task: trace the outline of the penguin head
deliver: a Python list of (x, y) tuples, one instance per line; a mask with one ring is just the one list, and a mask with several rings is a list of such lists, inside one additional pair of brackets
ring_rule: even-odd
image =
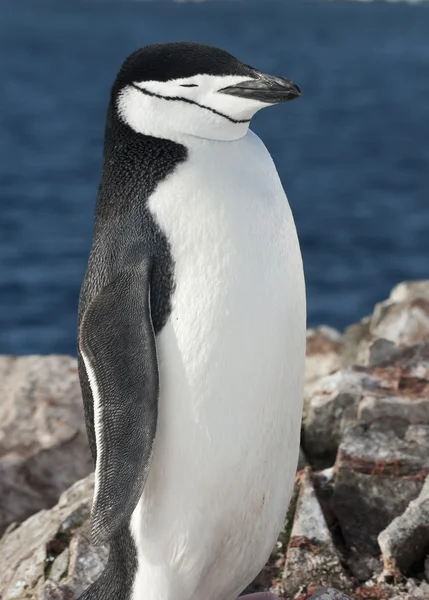
[(233, 140), (244, 136), (253, 115), (263, 107), (293, 99), (300, 95), (299, 89), (291, 80), (265, 74), (243, 63), (221, 49), (190, 42), (177, 42), (143, 47), (132, 54), (123, 63), (112, 89), (112, 102), (119, 118), (135, 131), (142, 134), (176, 140), (188, 135), (217, 140)]

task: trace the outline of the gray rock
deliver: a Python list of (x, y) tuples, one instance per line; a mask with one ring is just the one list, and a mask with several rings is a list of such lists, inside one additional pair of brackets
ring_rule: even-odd
[(308, 600), (352, 600), (349, 596), (342, 592), (331, 587), (320, 587)]
[(414, 300), (422, 298), (425, 299), (429, 298), (429, 280), (419, 280), (415, 281), (408, 281), (397, 284), (390, 292), (389, 300), (395, 303), (410, 302)]
[(344, 369), (317, 381), (307, 402), (306, 415), (304, 423), (303, 445), (305, 452), (309, 459), (326, 466), (333, 463), (340, 442), (345, 431), (359, 421), (368, 423), (383, 418), (397, 418), (411, 424), (429, 425), (429, 340), (421, 344), (395, 350), (394, 362), (382, 361), (374, 367), (356, 367)]
[(398, 394), (412, 398), (427, 395), (429, 388), (428, 382), (429, 378), (429, 339), (419, 344), (402, 348), (397, 348), (395, 352), (394, 360), (388, 359), (377, 364), (370, 372), (373, 376), (379, 379), (381, 387), (389, 387), (395, 390)]
[(391, 362), (395, 360), (400, 351), (394, 343), (388, 340), (382, 338), (378, 338), (369, 343), (367, 347), (367, 351), (364, 355), (364, 349), (360, 355), (364, 357), (362, 362), (370, 367), (374, 367), (380, 364)]
[(363, 386), (367, 373), (363, 371), (349, 368), (323, 378), (319, 380), (308, 402), (304, 427), (303, 445), (306, 455), (311, 459), (318, 459), (323, 461), (328, 465), (334, 462), (335, 456), (344, 431), (356, 421), (359, 403), (363, 394)]
[(362, 352), (366, 349), (368, 344), (371, 340), (371, 335), (369, 331), (370, 321), (370, 317), (364, 317), (361, 321), (346, 328), (343, 337), (344, 348), (343, 353), (344, 367), (352, 365), (356, 365), (363, 364), (360, 358)]
[(379, 552), (377, 536), (391, 521), (405, 510), (411, 500), (417, 497), (423, 485), (424, 478), (429, 472), (429, 425), (409, 425), (400, 421), (386, 420), (376, 421), (368, 426), (361, 424), (349, 429), (345, 434), (339, 449), (336, 464), (336, 476), (333, 499), (333, 508), (338, 519), (344, 539), (349, 547), (354, 546), (358, 552), (376, 556)]
[(429, 597), (429, 583), (411, 578), (410, 578), (405, 582), (404, 586), (409, 595), (408, 598), (411, 600), (427, 600)]
[(68, 547), (53, 561), (49, 574), (51, 580), (58, 581), (62, 579), (67, 576), (69, 564), (70, 554)]
[(298, 463), (297, 467), (297, 471), (300, 471), (304, 469), (308, 464), (307, 459), (303, 450), (300, 447), (299, 454)]
[(341, 564), (340, 558), (336, 550), (328, 528), (311, 479), (310, 472), (307, 468), (301, 478), (300, 490), (291, 533), (287, 549), (286, 559), (283, 576), (283, 584), (286, 592), (293, 596), (301, 587), (310, 588), (321, 584), (338, 586), (346, 589), (350, 589), (350, 582), (345, 573)]
[[(342, 364), (352, 364), (367, 365), (376, 360), (376, 355), (381, 352), (388, 358), (389, 348), (385, 342), (391, 342), (390, 351), (396, 346), (410, 346), (427, 340), (429, 333), (429, 281), (412, 281), (401, 283), (393, 288), (388, 299), (375, 305), (373, 314), (360, 322), (347, 328), (343, 338), (345, 353), (344, 358), (349, 361)], [(377, 342), (380, 338), (384, 341), (370, 352), (370, 348), (374, 342)], [(393, 358), (393, 352), (389, 359)]]
[(324, 326), (312, 329), (308, 329), (306, 335), (306, 360), (305, 377), (306, 389), (308, 389), (309, 384), (320, 378), (336, 371), (343, 366), (343, 360), (342, 356), (343, 346), (342, 336), (340, 332), (330, 327)]
[(89, 522), (86, 522), (80, 531), (72, 540), (70, 546), (70, 557), (68, 575), (66, 580), (78, 596), (91, 584), (97, 580), (103, 571), (107, 563), (108, 555), (108, 549), (107, 545), (94, 547), (91, 543), (90, 538)]
[(77, 374), (76, 359), (64, 356), (36, 356), (20, 357), (0, 356), (0, 379), (2, 383), (0, 402), (0, 496), (2, 500), (0, 507), (0, 535), (11, 522), (19, 522), (38, 511), (53, 506), (61, 493), (77, 480), (87, 475), (93, 469), (85, 431), (81, 396)]
[(429, 301), (425, 298), (416, 298), (411, 300), (398, 303), (387, 301), (376, 305), (371, 321), (370, 327), (370, 331), (373, 337), (386, 339), (398, 345), (407, 346), (419, 343), (428, 338), (429, 334)]
[(383, 397), (365, 396), (359, 404), (357, 418), (359, 422), (369, 424), (377, 420), (386, 419), (396, 419), (416, 425), (421, 424), (429, 424), (429, 397), (412, 400), (408, 398), (389, 396)]
[(429, 335), (429, 281), (409, 281), (398, 284), (391, 292), (389, 299), (379, 304), (375, 308), (370, 327), (372, 335), (388, 339), (398, 345), (410, 345), (419, 343), (427, 339)]
[(389, 525), (378, 537), (378, 542), (383, 554), (385, 572), (397, 577), (399, 572), (406, 573), (413, 565), (424, 562), (429, 546), (429, 478), (427, 478), (418, 498), (410, 502), (405, 512), (393, 520)]
[[(365, 339), (360, 344), (357, 359), (358, 364), (369, 364), (371, 357), (367, 350), (372, 341), (382, 338), (384, 342), (389, 341), (395, 346), (408, 346), (420, 343), (428, 339), (429, 335), (429, 281), (417, 281), (415, 282), (404, 282), (393, 288), (388, 299), (376, 305), (368, 323), (368, 329)], [(387, 351), (387, 346), (384, 345), (383, 353)]]
[(39, 591), (37, 596), (37, 600), (75, 600), (76, 596), (74, 590), (70, 586), (61, 584), (51, 580), (47, 580)]
[[(373, 314), (346, 328), (342, 339), (343, 343), (342, 366), (357, 365), (369, 365), (374, 364), (381, 359), (394, 360), (394, 347), (412, 345), (421, 342), (429, 338), (429, 281), (418, 281), (414, 282), (404, 282), (395, 287), (387, 300), (376, 305)], [(385, 342), (391, 342), (390, 347)]]
[(369, 556), (356, 551), (353, 547), (347, 559), (347, 565), (356, 580), (360, 583), (365, 583), (375, 576), (379, 575), (383, 570), (383, 562), (377, 557)]
[[(0, 597), (4, 600), (16, 600), (24, 598), (28, 600), (36, 600), (52, 570), (61, 578), (58, 571), (63, 570), (54, 564), (65, 551), (74, 532), (79, 530), (88, 517), (92, 498), (94, 477), (90, 475), (85, 479), (78, 482), (61, 495), (59, 502), (54, 508), (37, 513), (25, 521), (21, 526), (5, 534), (0, 541)], [(70, 573), (70, 565), (77, 560), (71, 548), (68, 570)], [(67, 584), (68, 573), (62, 577), (61, 583)], [(106, 548), (101, 546), (100, 553), (106, 553)], [(51, 588), (47, 589), (46, 594), (51, 594)]]

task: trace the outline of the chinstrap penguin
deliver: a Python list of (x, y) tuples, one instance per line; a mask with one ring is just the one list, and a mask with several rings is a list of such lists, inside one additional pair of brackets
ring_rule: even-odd
[(299, 447), (305, 349), (305, 290), (301, 256), (293, 218), (273, 161), (261, 140), (248, 129), (251, 118), (261, 108), (298, 97), (300, 89), (290, 80), (263, 74), (222, 50), (195, 43), (174, 43), (141, 48), (125, 60), (112, 87), (105, 132), (104, 161), (95, 212), (93, 243), (79, 301), (78, 348), (79, 370), (89, 442), (96, 466), (91, 535), (95, 543), (110, 542), (109, 562), (100, 578), (81, 595), (80, 600), (233, 600), (259, 572), (269, 556), (281, 528), (293, 486)]

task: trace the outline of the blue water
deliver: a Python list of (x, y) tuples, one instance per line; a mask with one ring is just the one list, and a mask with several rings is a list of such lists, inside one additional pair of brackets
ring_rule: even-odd
[(304, 92), (300, 100), (263, 111), (255, 117), (253, 129), (261, 136), (274, 157), (293, 210), (302, 246), (307, 281), (309, 325), (327, 323), (341, 328), (370, 312), (374, 303), (386, 297), (391, 287), (400, 280), (429, 277), (429, 7), (422, 5), (309, 1), (304, 0), (215, 2), (192, 4), (153, 2), (85, 2), (66, 0), (45, 3), (12, 1), (0, 3), (0, 352), (14, 353), (51, 352), (75, 353), (75, 325), (78, 294), (90, 246), (93, 208), (100, 171), (103, 128), (109, 87), (124, 56), (140, 45), (160, 41), (191, 39), (223, 47), (257, 68), (294, 79)]

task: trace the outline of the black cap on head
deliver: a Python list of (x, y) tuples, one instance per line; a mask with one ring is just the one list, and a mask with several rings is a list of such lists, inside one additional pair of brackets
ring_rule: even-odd
[(199, 74), (216, 75), (234, 75), (255, 77), (255, 69), (241, 62), (227, 52), (217, 48), (193, 42), (174, 42), (172, 43), (150, 45), (139, 49), (132, 53), (124, 62), (120, 70), (115, 83), (115, 87), (121, 87), (133, 82), (152, 81), (166, 81), (174, 79), (191, 77)]

